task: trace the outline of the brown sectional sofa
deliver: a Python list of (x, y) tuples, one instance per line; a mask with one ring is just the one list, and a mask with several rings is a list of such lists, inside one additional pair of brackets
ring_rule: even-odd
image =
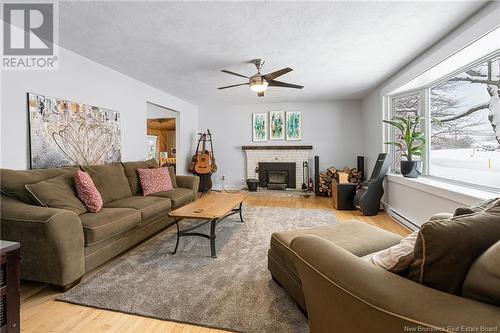
[(174, 187), (172, 191), (158, 193), (147, 197), (143, 197), (136, 169), (154, 167), (155, 161), (119, 163), (99, 166), (81, 167), (91, 176), (103, 199), (103, 209), (97, 213), (86, 212), (78, 214), (70, 210), (40, 206), (24, 186), (63, 175), (72, 176), (78, 167), (29, 170), (15, 170), (1, 169), (1, 239), (21, 242), (21, 254), (23, 258), (21, 273), (23, 279), (49, 283), (61, 289), (66, 289), (78, 282), (85, 273), (90, 271), (143, 240), (172, 224), (174, 220), (167, 216), (171, 210), (196, 200), (199, 178), (195, 176), (175, 176), (172, 168), (170, 171)]
[(361, 257), (366, 255), (389, 247), (398, 243), (402, 238), (397, 235), (359, 221), (352, 220), (352, 221), (341, 223), (335, 225), (303, 230), (288, 231), (273, 233), (271, 237), (271, 245), (268, 254), (268, 268), (271, 273), (273, 279), (286, 289), (302, 310), (306, 312), (306, 304), (302, 285), (300, 277), (293, 260), (294, 254), (290, 247), (292, 240), (298, 236), (308, 235), (320, 237), (334, 243), (357, 256)]
[[(399, 243), (401, 237), (364, 223), (352, 220), (325, 227), (303, 230), (278, 232), (272, 235), (268, 259), (268, 267), (274, 280), (284, 288), (308, 316), (310, 332), (335, 332), (339, 333), (362, 332), (384, 332), (388, 333), (436, 331), (459, 332), (497, 332), (500, 328), (500, 306), (437, 290), (385, 270), (366, 261), (361, 257)], [(491, 276), (500, 277), (500, 265), (491, 264), (487, 268), (482, 267), (478, 274), (483, 274), (486, 269)], [(487, 280), (491, 289), (493, 280), (475, 276), (476, 284), (486, 291)], [(430, 221), (451, 218), (451, 214), (436, 214)], [(490, 291), (492, 295), (500, 289), (496, 286)], [(496, 245), (497, 257), (500, 243)]]
[(444, 292), (425, 286), (369, 263), (332, 242), (315, 236), (305, 235), (294, 238), (290, 247), (296, 254), (293, 258), (303, 285), (307, 308), (310, 329), (312, 333), (322, 332), (326, 333), (377, 332), (391, 333), (412, 332), (498, 332), (500, 328), (500, 307), (495, 305)]

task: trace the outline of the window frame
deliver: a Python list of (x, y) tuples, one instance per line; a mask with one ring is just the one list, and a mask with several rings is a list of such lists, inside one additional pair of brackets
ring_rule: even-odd
[[(461, 186), (473, 189), (483, 190), (489, 192), (498, 193), (499, 189), (495, 187), (460, 181), (452, 179), (436, 176), (430, 174), (431, 168), (429, 159), (431, 150), (430, 145), (431, 130), (430, 121), (431, 104), (430, 91), (433, 87), (445, 82), (457, 75), (473, 68), (492, 58), (500, 57), (500, 50), (497, 50), (460, 68), (451, 72), (445, 76), (435, 80), (424, 86), (392, 94), (388, 94), (384, 96), (384, 101), (385, 108), (384, 115), (384, 119), (390, 119), (393, 115), (393, 111), (394, 99), (400, 97), (420, 93), (420, 98), (422, 115), (425, 119), (422, 125), (426, 140), (423, 156), (420, 158), (423, 163), (422, 176), (431, 179), (447, 183)], [(388, 141), (393, 138), (393, 128), (387, 125), (384, 131), (384, 141)], [(394, 157), (393, 149), (384, 144), (384, 151)]]
[[(426, 111), (424, 104), (424, 92), (420, 89), (413, 89), (407, 91), (392, 95), (388, 95), (388, 113), (384, 119), (392, 119), (393, 115), (394, 100), (400, 97), (408, 96), (413, 95), (418, 95), (420, 106), (421, 116), (425, 117)], [(393, 126), (388, 126), (388, 131), (386, 132), (384, 138), (386, 139), (383, 141), (395, 141), (395, 135)], [(386, 151), (393, 159), (395, 154), (396, 148), (391, 145), (385, 145), (386, 147), (385, 153)], [(421, 130), (426, 131), (427, 126), (425, 123), (421, 123)], [(424, 156), (421, 156), (421, 160), (425, 162), (425, 157), (426, 153), (425, 150), (427, 147), (427, 143), (424, 150)], [(395, 161), (391, 161), (391, 165), (390, 169), (392, 170), (392, 165)], [(423, 162), (424, 168), (427, 163)], [(398, 175), (401, 172), (397, 172)]]

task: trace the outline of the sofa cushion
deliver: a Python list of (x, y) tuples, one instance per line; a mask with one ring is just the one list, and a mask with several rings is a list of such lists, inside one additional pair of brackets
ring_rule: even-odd
[(476, 213), (482, 211), (486, 209), (494, 203), (498, 198), (492, 198), (494, 199), (490, 199), (482, 201), (474, 205), (467, 207), (460, 207), (456, 208), (456, 209), (453, 216), (457, 216)]
[(103, 208), (97, 213), (83, 213), (80, 217), (83, 227), (85, 239), (85, 244), (86, 246), (94, 244), (120, 233), (133, 228), (141, 222), (141, 214), (139, 210), (128, 208)]
[(359, 221), (351, 220), (352, 221), (342, 222), (332, 225), (310, 229), (296, 230), (272, 233), (271, 237), (270, 252), (293, 272), (297, 274), (291, 255), (290, 244), (293, 239), (300, 235), (314, 235), (332, 242), (346, 250), (360, 257), (389, 247), (398, 243), (402, 237), (392, 233)]
[(113, 163), (113, 164), (90, 166), (85, 166), (81, 168), (85, 171), (88, 172), (102, 197), (103, 203), (105, 203), (121, 199), (132, 196), (129, 184), (124, 172), (123, 166), (119, 163)]
[[(134, 195), (142, 193), (142, 189), (140, 183), (139, 177), (138, 176), (137, 169), (142, 168), (142, 169), (149, 168), (153, 168), (158, 166), (156, 159), (151, 159), (146, 161), (126, 162), (122, 162), (125, 174), (129, 183), (132, 195)], [(172, 184), (175, 189), (177, 186), (175, 170), (173, 166), (169, 166), (168, 169)]]
[(413, 262), (415, 242), (418, 234), (418, 230), (405, 237), (399, 243), (388, 248), (368, 255), (363, 257), (363, 259), (369, 262), (393, 273), (401, 275), (406, 275), (408, 269), (412, 262)]
[[(392, 246), (386, 249), (364, 256), (363, 259), (371, 263), (381, 267), (393, 273), (406, 276), (409, 268), (414, 259), (414, 247), (418, 234), (418, 230), (417, 230), (401, 240), (398, 244)], [(454, 214), (444, 213), (439, 213), (431, 216), (430, 220), (434, 220), (447, 219), (451, 218)]]
[(142, 169), (154, 167), (158, 165), (156, 161), (153, 159), (146, 161), (124, 162), (122, 163), (126, 177), (128, 181), (132, 196), (137, 194), (142, 193), (142, 189), (140, 185), (140, 181), (138, 176), (137, 169), (142, 168)]
[(165, 167), (160, 167), (162, 168), (137, 169), (143, 192), (143, 195), (146, 196), (156, 193), (169, 191), (173, 190), (172, 182), (170, 176), (168, 169)]
[(485, 210), (477, 213), (458, 216), (448, 219), (430, 221), (422, 225), (415, 244), (414, 255), (415, 260), (410, 266), (408, 278), (432, 288), (446, 292), (459, 295), (466, 275), (474, 261), (487, 249), (500, 239), (500, 199)]
[(152, 194), (152, 196), (158, 197), (169, 198), (172, 202), (172, 206), (173, 208), (177, 208), (191, 202), (193, 198), (193, 191), (189, 189), (183, 188), (174, 188), (173, 190), (166, 192), (161, 192)]
[(6, 195), (26, 203), (35, 205), (37, 204), (30, 195), (25, 186), (27, 184), (33, 184), (62, 174), (66, 172), (74, 173), (77, 167), (68, 167), (64, 168), (52, 168), (46, 169), (24, 170), (20, 170), (0, 169), (0, 184), (1, 192)]
[(97, 189), (94, 184), (92, 179), (88, 173), (80, 170), (77, 170), (74, 177), (74, 181), (78, 197), (83, 203), (90, 213), (95, 213), (100, 211), (103, 205), (102, 197)]
[(76, 195), (75, 183), (74, 183), (72, 174), (67, 173), (43, 181), (32, 184), (26, 184), (25, 187), (32, 196), (32, 197), (39, 205), (51, 208), (58, 208), (72, 211), (78, 215), (86, 212), (87, 210), (83, 204)]
[(500, 241), (498, 241), (481, 255), (472, 265), (466, 277), (462, 290), (462, 296), (480, 301), (498, 305), (500, 306)]
[(134, 196), (130, 197), (111, 202), (105, 204), (105, 207), (114, 208), (131, 208), (141, 211), (141, 216), (143, 221), (149, 220), (166, 215), (171, 209), (171, 203), (170, 199), (166, 198), (149, 196), (146, 197), (142, 196)]
[(173, 166), (168, 166), (169, 174), (171, 179), (172, 185), (175, 188), (179, 187), (177, 185), (175, 169)]

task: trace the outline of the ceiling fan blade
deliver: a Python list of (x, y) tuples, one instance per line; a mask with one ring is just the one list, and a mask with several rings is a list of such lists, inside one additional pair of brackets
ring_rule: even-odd
[(258, 92), (257, 95), (258, 93), (258, 97), (263, 97), (264, 96), (264, 92)]
[(264, 77), (268, 82), (271, 81), (276, 78), (292, 71), (294, 69), (287, 67), (274, 72), (263, 75)]
[(236, 76), (245, 77), (243, 78), (248, 78), (248, 76), (244, 76), (244, 75), (233, 72), (226, 70), (222, 70), (220, 71), (226, 73), (231, 74)]
[(293, 84), (277, 81), (273, 81), (275, 80), (268, 82), (269, 86), (284, 87), (289, 88), (302, 89), (304, 86)]
[(250, 83), (240, 83), (242, 84), (229, 85), (229, 86), (220, 87), (217, 89), (224, 89), (238, 86), (247, 85)]

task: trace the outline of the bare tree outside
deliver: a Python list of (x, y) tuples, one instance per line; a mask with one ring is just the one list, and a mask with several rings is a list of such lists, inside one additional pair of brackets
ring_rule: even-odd
[(500, 188), (500, 57), (496, 56), (469, 70), (465, 71), (430, 89), (431, 142), (430, 171), (431, 175), (477, 184), (493, 187)]

